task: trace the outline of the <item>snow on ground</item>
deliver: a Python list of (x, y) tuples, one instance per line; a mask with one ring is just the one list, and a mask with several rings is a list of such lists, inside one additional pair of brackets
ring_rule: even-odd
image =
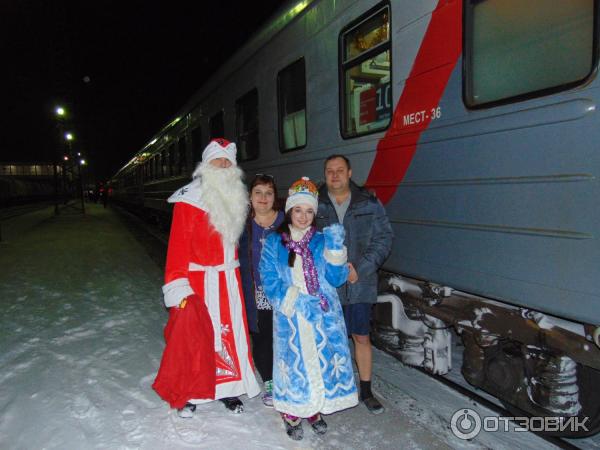
[(0, 296), (2, 303), (0, 328), (0, 447), (14, 449), (185, 449), (193, 448), (266, 449), (318, 448), (323, 449), (530, 448), (550, 448), (548, 443), (526, 433), (482, 433), (470, 443), (454, 437), (449, 428), (451, 414), (458, 409), (471, 406), (464, 397), (415, 370), (403, 366), (388, 355), (375, 350), (374, 390), (380, 394), (387, 409), (385, 415), (372, 416), (361, 406), (326, 417), (331, 430), (319, 438), (305, 425), (305, 440), (295, 443), (286, 436), (279, 415), (272, 409), (265, 408), (259, 398), (244, 399), (247, 411), (240, 415), (231, 414), (218, 402), (200, 405), (193, 419), (181, 420), (151, 389), (164, 344), (161, 332), (167, 317), (161, 298), (162, 271), (113, 212), (94, 205), (88, 205), (87, 215), (64, 214), (54, 217), (50, 208), (3, 222), (0, 246)]

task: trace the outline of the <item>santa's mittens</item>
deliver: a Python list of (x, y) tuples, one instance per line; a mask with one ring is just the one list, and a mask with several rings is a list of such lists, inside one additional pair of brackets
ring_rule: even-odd
[(323, 229), (323, 231), (325, 242), (325, 248), (331, 250), (342, 250), (345, 236), (345, 230), (342, 224), (336, 223), (338, 224), (333, 224)]

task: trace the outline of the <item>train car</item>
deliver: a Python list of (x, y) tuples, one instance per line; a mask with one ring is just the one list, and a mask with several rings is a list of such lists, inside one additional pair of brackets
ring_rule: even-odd
[(351, 159), (354, 180), (371, 188), (385, 206), (395, 233), (392, 253), (384, 265), (374, 339), (405, 362), (442, 375), (451, 369), (451, 341), (457, 332), (464, 347), (461, 371), (467, 381), (529, 415), (569, 418), (584, 421), (590, 435), (600, 429), (600, 295), (594, 286), (600, 275), (599, 207), (600, 139), (598, 60), (598, 1), (508, 0), (321, 0), (289, 2), (200, 88), (179, 112), (114, 178), (115, 197), (130, 205), (169, 215), (164, 198), (187, 181), (202, 149), (210, 138), (223, 136), (237, 143), (239, 160), (246, 173), (272, 173), (282, 189), (303, 174), (322, 181), (324, 157), (339, 152)]

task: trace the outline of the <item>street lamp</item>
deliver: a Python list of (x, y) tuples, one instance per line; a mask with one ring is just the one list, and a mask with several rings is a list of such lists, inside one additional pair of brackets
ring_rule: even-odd
[[(55, 207), (54, 209), (55, 215), (59, 215), (59, 180), (58, 176), (59, 160), (59, 156), (62, 151), (63, 145), (61, 141), (58, 155), (56, 154), (53, 166), (54, 178), (54, 189)], [(55, 117), (57, 122), (56, 125), (59, 131), (61, 138), (64, 134), (64, 125), (68, 111), (62, 105), (57, 105), (54, 110)], [(65, 171), (65, 164), (63, 161), (62, 166), (62, 173), (63, 183), (62, 190), (64, 196), (66, 178)], [(66, 156), (65, 161), (68, 159)]]
[[(67, 154), (63, 158), (64, 161), (62, 165), (62, 170), (64, 201), (65, 206), (68, 202), (67, 185), (68, 178), (67, 175), (67, 163), (72, 156), (72, 143), (74, 139), (74, 136), (72, 132), (64, 132), (63, 130), (63, 135), (66, 142), (66, 146)], [(59, 114), (58, 111), (58, 107), (56, 113)], [(59, 116), (61, 119), (63, 118)]]

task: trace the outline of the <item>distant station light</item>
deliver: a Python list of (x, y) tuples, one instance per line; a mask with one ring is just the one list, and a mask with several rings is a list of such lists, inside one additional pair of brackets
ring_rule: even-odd
[(70, 158), (66, 155), (62, 158), (66, 161), (70, 160), (68, 159)]
[(65, 116), (66, 112), (66, 111), (63, 107), (59, 106), (58, 105), (55, 109), (55, 112), (57, 116), (61, 117)]
[(68, 132), (66, 133), (65, 134), (65, 139), (69, 141), (72, 141), (74, 139), (74, 135), (72, 133)]
[(86, 163), (85, 159), (81, 159), (80, 162), (81, 165), (85, 165)]
[(79, 152), (76, 153), (78, 154), (76, 155), (81, 156), (81, 153)]

